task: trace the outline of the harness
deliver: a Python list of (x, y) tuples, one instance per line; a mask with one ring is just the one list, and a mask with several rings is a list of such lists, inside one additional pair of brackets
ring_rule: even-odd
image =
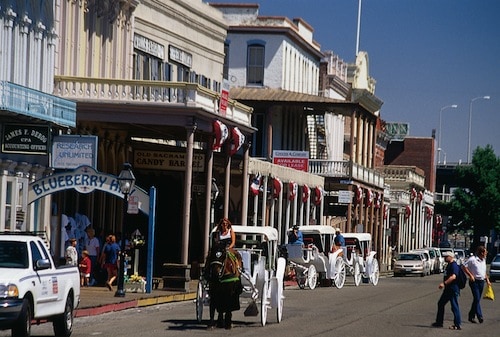
[[(210, 262), (210, 265), (216, 265), (221, 266), (220, 271), (217, 275), (220, 283), (223, 283), (236, 282), (240, 280), (239, 276), (237, 276), (234, 272), (229, 274), (223, 275), (224, 271), (225, 262), (228, 258), (229, 259), (233, 262), (232, 263), (237, 265), (238, 259), (236, 255), (230, 251), (227, 251), (224, 263), (218, 260)], [(238, 266), (236, 269), (238, 272), (240, 269)]]

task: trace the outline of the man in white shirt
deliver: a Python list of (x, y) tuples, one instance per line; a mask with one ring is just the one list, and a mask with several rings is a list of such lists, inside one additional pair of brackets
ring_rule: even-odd
[(468, 316), (469, 322), (476, 323), (476, 316), (480, 324), (484, 321), (480, 303), (485, 283), (491, 286), (486, 270), (486, 261), (487, 251), (484, 246), (478, 246), (476, 250), (476, 255), (469, 258), (462, 266), (462, 268), (469, 278), (469, 284), (473, 297), (473, 301)]

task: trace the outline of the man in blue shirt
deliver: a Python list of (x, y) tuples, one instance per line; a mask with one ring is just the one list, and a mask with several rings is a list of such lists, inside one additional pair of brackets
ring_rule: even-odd
[(289, 240), (288, 240), (290, 244), (302, 244), (304, 243), (303, 239), (303, 235), (301, 231), (300, 232), (299, 227), (298, 225), (294, 225), (289, 235)]
[(454, 258), (454, 253), (450, 251), (445, 251), (443, 255), (447, 264), (443, 280), (439, 285), (439, 289), (444, 289), (438, 303), (438, 309), (436, 317), (436, 321), (431, 325), (434, 327), (443, 327), (444, 313), (444, 309), (447, 302), (450, 302), (452, 311), (454, 316), (454, 324), (449, 327), (449, 329), (456, 330), (461, 330), (461, 316), (458, 301), (460, 290), (458, 283), (459, 267)]

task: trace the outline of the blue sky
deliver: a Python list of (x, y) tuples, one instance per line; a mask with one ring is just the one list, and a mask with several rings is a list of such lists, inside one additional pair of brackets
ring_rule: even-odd
[[(388, 122), (403, 122), (409, 124), (411, 137), (431, 137), (434, 128), (438, 139), (440, 110), (445, 106), (457, 104), (457, 109), (447, 108), (442, 111), (441, 163), (446, 153), (446, 162), (467, 162), (470, 102), (475, 97), (490, 96), (490, 100), (479, 99), (472, 102), (471, 151), (480, 146), (492, 145), (496, 155), (500, 155), (500, 0), (362, 0), (362, 8), (359, 50), (368, 52), (370, 74), (376, 81), (376, 94), (384, 103), (381, 110), (382, 119)], [(301, 17), (314, 28), (314, 38), (321, 46), (322, 50), (332, 50), (350, 64), (355, 61), (358, 6), (358, 0), (220, 0), (207, 2), (230, 3), (259, 3), (261, 15), (285, 16), (291, 18)]]

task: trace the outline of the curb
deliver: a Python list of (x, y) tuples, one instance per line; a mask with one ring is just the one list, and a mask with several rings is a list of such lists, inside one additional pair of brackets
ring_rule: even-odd
[(76, 309), (74, 315), (75, 318), (92, 316), (129, 309), (162, 304), (172, 302), (176, 302), (192, 300), (196, 300), (196, 293), (188, 293), (184, 294), (180, 294), (156, 297), (152, 298), (133, 300), (124, 302), (105, 305), (100, 306), (96, 307)]

